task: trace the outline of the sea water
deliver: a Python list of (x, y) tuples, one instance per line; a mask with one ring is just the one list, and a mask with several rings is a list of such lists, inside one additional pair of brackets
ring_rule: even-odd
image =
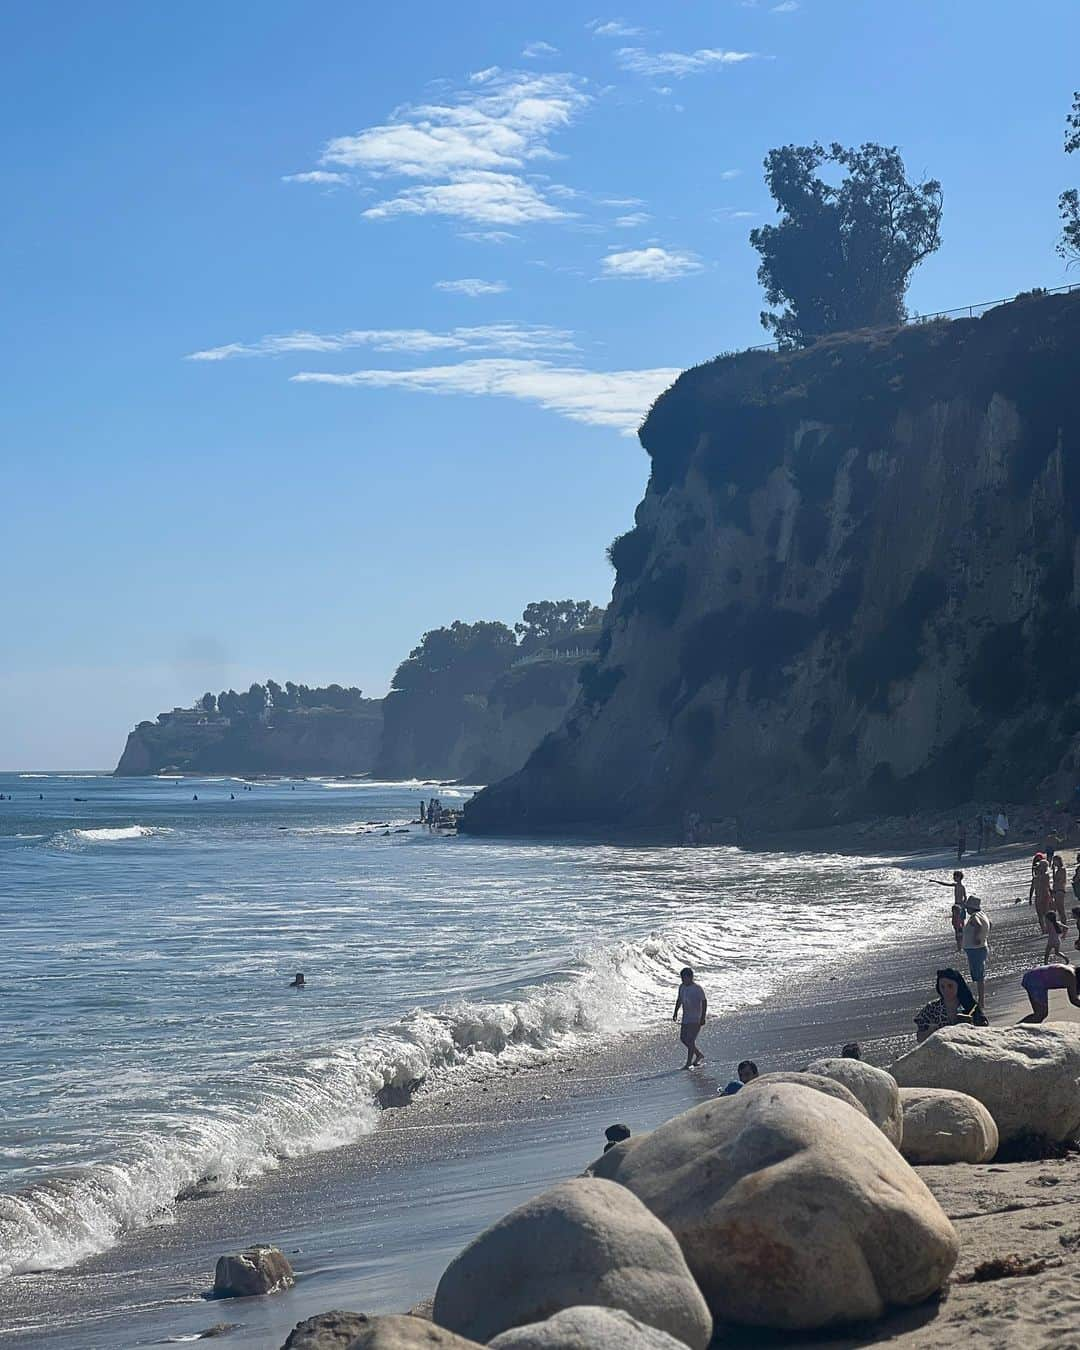
[[(461, 804), (472, 788), (317, 780), (246, 783), (238, 779), (9, 774), (1, 776), (0, 893), (0, 1276), (67, 1267), (166, 1215), (179, 1198), (252, 1184), (282, 1160), (339, 1148), (375, 1128), (382, 1100), (401, 1100), (419, 1081), (432, 1086), (538, 1064), (670, 1017), (680, 966), (695, 966), (715, 1013), (764, 1001), (779, 981), (922, 921), (939, 896), (912, 898), (912, 879), (883, 859), (745, 853), (733, 848), (654, 848), (567, 841), (442, 837), (415, 823), (421, 799), (436, 793), (445, 805)], [(307, 977), (304, 991), (287, 988), (298, 970)]]

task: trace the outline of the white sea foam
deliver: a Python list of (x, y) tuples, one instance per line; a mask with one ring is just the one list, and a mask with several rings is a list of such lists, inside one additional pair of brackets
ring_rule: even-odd
[(687, 955), (659, 936), (594, 950), (575, 975), (524, 990), (518, 1000), (502, 1002), (456, 1001), (436, 1011), (415, 1009), (392, 1027), (313, 1054), (276, 1056), (251, 1065), (241, 1092), (171, 1120), (171, 1130), (144, 1136), (124, 1157), (42, 1181), (18, 1194), (0, 1196), (0, 1276), (68, 1266), (113, 1245), (124, 1232), (164, 1218), (178, 1198), (243, 1185), (276, 1166), (281, 1159), (312, 1154), (353, 1143), (374, 1128), (378, 1117), (377, 1095), (386, 1089), (407, 1091), (420, 1080), (437, 1089), (465, 1076), (472, 1078), (538, 1065), (655, 1012), (655, 997)]
[(85, 842), (115, 842), (138, 839), (152, 836), (156, 834), (166, 834), (172, 831), (162, 827), (153, 827), (137, 824), (121, 827), (75, 828), (70, 832), (74, 837)]

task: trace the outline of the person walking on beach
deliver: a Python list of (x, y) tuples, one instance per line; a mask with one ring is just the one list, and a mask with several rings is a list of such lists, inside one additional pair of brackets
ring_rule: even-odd
[(1067, 876), (1065, 863), (1060, 854), (1055, 853), (1053, 860), (1052, 874), (1051, 878), (1054, 904), (1058, 917), (1063, 923), (1067, 923), (1065, 900), (1067, 885)]
[(1033, 1012), (1021, 1019), (1021, 1024), (1040, 1023), (1046, 1020), (1049, 1015), (1049, 989), (1064, 989), (1071, 1004), (1080, 1008), (1080, 995), (1078, 991), (1078, 970), (1066, 964), (1043, 964), (1026, 972), (1021, 980), (1021, 984), (1028, 996)]
[(989, 951), (988, 942), (992, 923), (982, 911), (981, 900), (976, 896), (969, 896), (966, 902), (967, 917), (963, 929), (963, 948), (971, 976), (975, 984), (978, 1006), (985, 1011), (985, 974)]
[(1048, 865), (1044, 857), (1035, 864), (1035, 870), (1032, 882), (1031, 896), (1041, 931), (1045, 931), (1045, 922), (1046, 916), (1053, 904), (1053, 889)]
[(696, 1040), (705, 1022), (707, 1009), (707, 998), (701, 987), (695, 982), (693, 969), (686, 967), (679, 973), (681, 981), (672, 1021), (678, 1020), (681, 1010), (682, 1016), (680, 1039), (687, 1051), (687, 1060), (683, 1068), (688, 1070), (704, 1062), (704, 1055), (697, 1049)]
[(1058, 961), (1064, 960), (1060, 948), (1061, 937), (1067, 932), (1067, 926), (1061, 922), (1056, 912), (1052, 911), (1047, 915), (1046, 926), (1047, 941), (1043, 961), (1043, 965), (1050, 964), (1052, 957)]

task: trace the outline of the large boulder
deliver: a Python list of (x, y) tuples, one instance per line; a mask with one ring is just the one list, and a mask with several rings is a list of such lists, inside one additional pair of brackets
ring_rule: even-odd
[(258, 1244), (238, 1253), (220, 1257), (216, 1264), (213, 1292), (214, 1297), (244, 1297), (264, 1295), (284, 1290), (295, 1283), (293, 1272), (289, 1261), (277, 1247)]
[(856, 1095), (839, 1080), (818, 1073), (790, 1071), (774, 1071), (759, 1076), (746, 1085), (744, 1090), (784, 1083), (799, 1085), (815, 1090), (842, 1102), (851, 1107), (864, 1117), (868, 1115), (866, 1108)]
[(456, 1257), (440, 1279), (433, 1306), (435, 1323), (483, 1342), (510, 1328), (544, 1320), (565, 1309), (585, 1305), (620, 1308), (649, 1325), (665, 1331), (695, 1350), (704, 1350), (711, 1336), (712, 1319), (675, 1238), (630, 1191), (609, 1181), (589, 1177), (567, 1181), (524, 1203), (484, 1232)]
[(691, 1270), (717, 1319), (765, 1327), (804, 1329), (878, 1318), (889, 1305), (914, 1305), (939, 1291), (956, 1261), (957, 1239), (951, 1224), (926, 1186), (875, 1125), (843, 1102), (800, 1084), (776, 1083), (701, 1104), (654, 1130), (624, 1157), (614, 1175), (676, 1234)]
[(641, 1322), (622, 1310), (587, 1306), (565, 1310), (545, 1321), (515, 1328), (501, 1334), (488, 1343), (491, 1350), (685, 1350), (684, 1345), (665, 1332)]
[(406, 1315), (383, 1315), (362, 1318), (364, 1323), (357, 1335), (348, 1345), (347, 1350), (482, 1350), (477, 1342), (459, 1336), (427, 1320)]
[(897, 1082), (888, 1072), (853, 1058), (831, 1057), (813, 1061), (806, 1072), (827, 1077), (845, 1086), (864, 1106), (868, 1115), (894, 1146), (900, 1147), (902, 1139), (903, 1119)]
[(970, 1095), (983, 1104), (994, 1118), (1002, 1145), (1028, 1135), (1042, 1136), (1059, 1143), (1071, 1140), (1080, 1132), (1080, 1028), (1040, 1024), (995, 1028), (956, 1026), (943, 1028), (895, 1062), (891, 1072), (901, 1086), (946, 1088)]
[(998, 1149), (999, 1135), (993, 1117), (984, 1105), (968, 1094), (941, 1088), (906, 1087), (899, 1090), (903, 1116), (903, 1137), (901, 1152), (914, 1166), (956, 1163), (982, 1163), (991, 1161)]
[(346, 1311), (333, 1310), (304, 1320), (297, 1324), (284, 1343), (282, 1350), (346, 1350), (370, 1324), (372, 1319), (368, 1315)]

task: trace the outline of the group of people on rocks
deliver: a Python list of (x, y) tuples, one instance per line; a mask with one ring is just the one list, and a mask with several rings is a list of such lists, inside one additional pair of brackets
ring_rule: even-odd
[(419, 811), (419, 823), (434, 827), (450, 821), (452, 814), (449, 809), (443, 807), (440, 799), (432, 797), (428, 802), (421, 800)]

